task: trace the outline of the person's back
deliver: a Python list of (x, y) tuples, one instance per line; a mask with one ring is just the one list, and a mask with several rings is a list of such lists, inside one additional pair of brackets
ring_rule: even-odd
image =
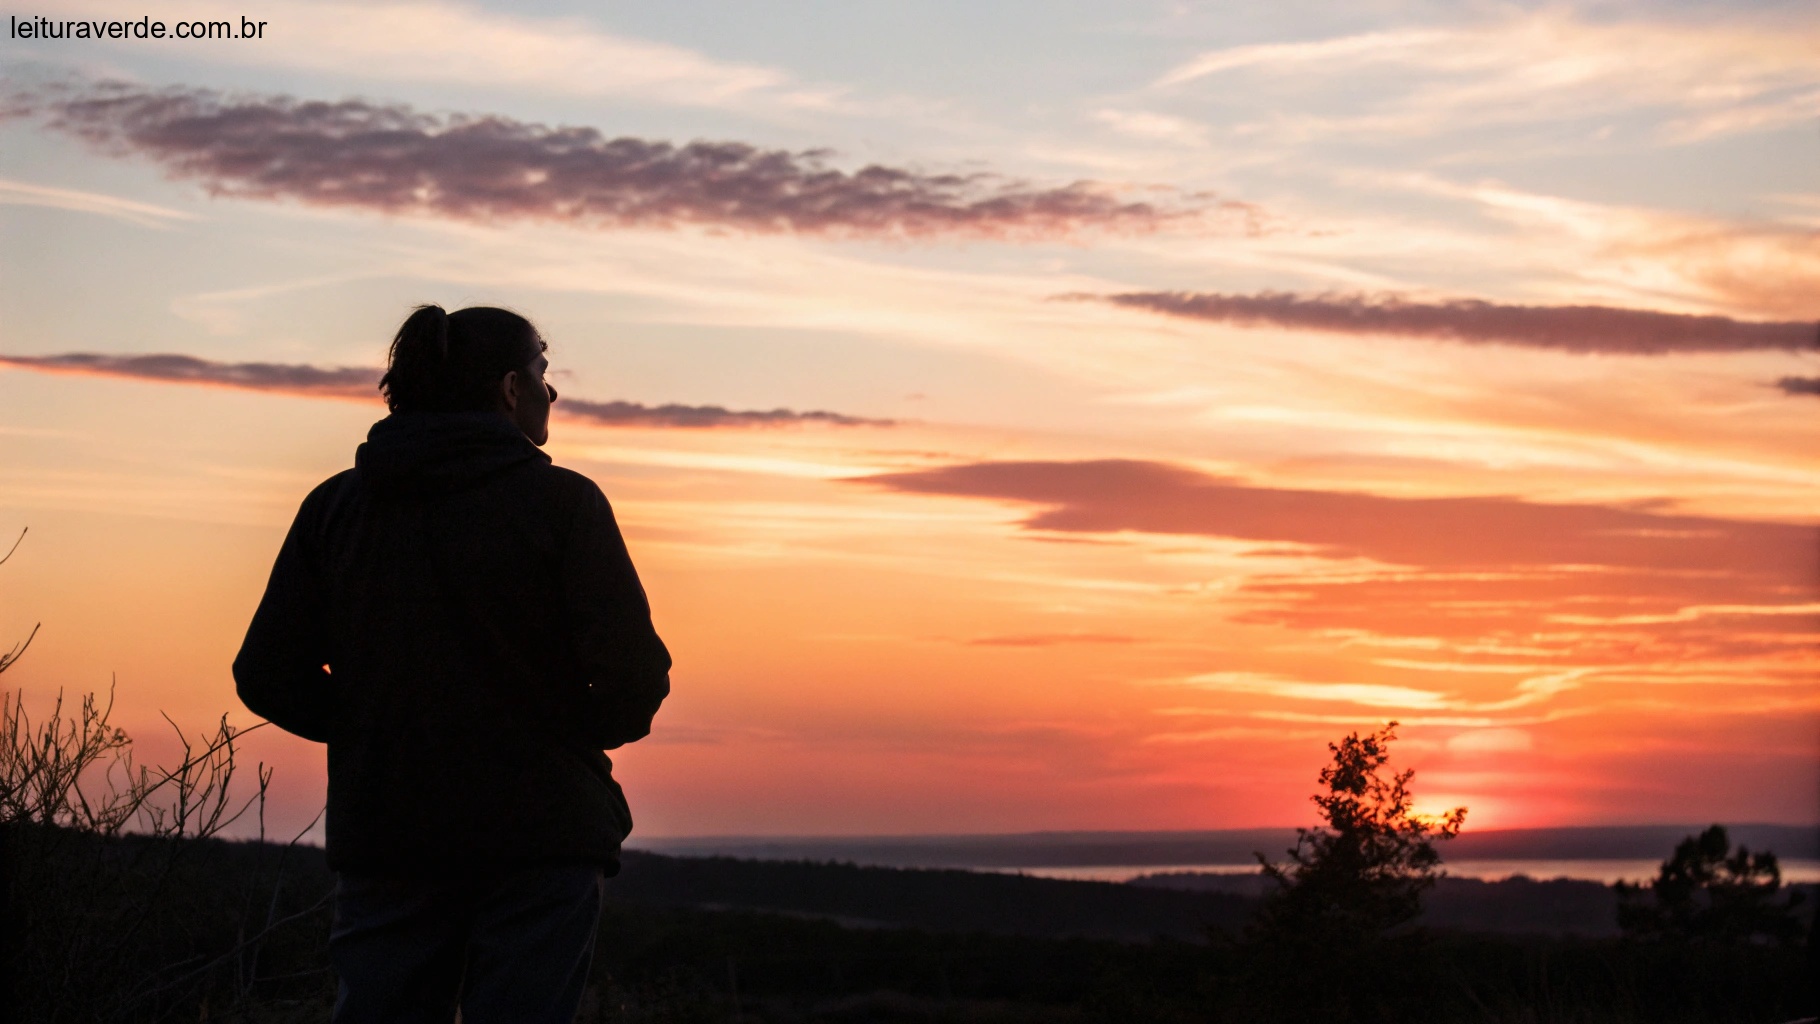
[[(669, 655), (652, 628), (648, 606), (606, 500), (588, 478), (553, 466), (540, 450), (554, 393), (543, 381), (542, 343), (522, 317), (496, 310), (464, 310), (450, 316), (426, 306), (401, 328), (385, 383), (393, 414), (374, 426), (351, 469), (318, 486), (300, 508), (234, 668), (243, 702), (276, 725), (329, 745), (328, 858), (341, 877), (332, 952), (343, 979), (336, 1020), (450, 1019), (459, 986), (465, 1019), (568, 1019), (584, 978), (603, 873), (612, 874), (631, 819), (603, 750), (643, 737), (668, 689)], [(488, 925), (489, 913), (522, 926), (530, 891), (539, 891), (552, 927), (510, 936)]]

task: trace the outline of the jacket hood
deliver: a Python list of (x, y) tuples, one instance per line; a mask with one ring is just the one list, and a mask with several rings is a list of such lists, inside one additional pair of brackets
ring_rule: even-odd
[(362, 478), (374, 489), (389, 492), (435, 494), (464, 490), (507, 470), (536, 459), (548, 464), (551, 458), (536, 447), (510, 419), (497, 412), (462, 412), (458, 413), (395, 413), (376, 423), (356, 451), (355, 465)]

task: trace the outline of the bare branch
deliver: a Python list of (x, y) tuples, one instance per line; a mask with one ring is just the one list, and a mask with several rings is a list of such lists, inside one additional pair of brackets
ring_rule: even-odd
[(4, 565), (10, 558), (17, 549), (19, 545), (29, 531), (29, 527), (23, 528), (21, 533), (4, 557), (0, 557), (0, 565)]
[(24, 642), (15, 644), (11, 650), (4, 654), (0, 654), (0, 672), (4, 672), (21, 657), (29, 647), (41, 624), (36, 624)]

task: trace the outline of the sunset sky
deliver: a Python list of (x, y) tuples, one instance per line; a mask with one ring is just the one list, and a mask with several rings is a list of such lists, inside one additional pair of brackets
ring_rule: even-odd
[[(52, 19), (264, 19), (259, 40), (0, 39), (0, 551), (30, 531), (0, 575), (0, 651), (43, 626), (5, 682), (32, 705), (117, 684), (116, 715), (149, 760), (170, 749), (162, 711), (191, 731), (256, 721), (236, 701), (228, 668), (289, 520), (312, 485), (343, 468), (383, 407), (373, 387), (392, 331), (416, 303), (510, 305), (540, 326), (560, 392), (549, 453), (599, 482), (613, 503), (677, 667), (652, 737), (614, 756), (643, 835), (940, 833), (1299, 825), (1329, 740), (1395, 719), (1423, 810), (1468, 806), (1467, 829), (1653, 822), (1814, 822), (1820, 790), (1820, 7), (1790, 3), (1041, 2), (401, 3), (188, 0), (164, 6), (70, 0), (29, 11)], [(267, 823), (294, 831), (323, 804), (323, 748), (264, 729), (244, 742), (277, 771)]]

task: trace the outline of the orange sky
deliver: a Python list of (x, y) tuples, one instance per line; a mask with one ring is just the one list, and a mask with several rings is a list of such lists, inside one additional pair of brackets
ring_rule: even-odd
[[(675, 658), (674, 691), (651, 738), (615, 756), (643, 834), (840, 834), (1303, 825), (1327, 741), (1395, 718), (1423, 807), (1469, 806), (1468, 828), (1674, 821), (1814, 821), (1820, 801), (1820, 535), (1816, 528), (1820, 194), (1786, 167), (1813, 167), (1814, 18), (1773, 8), (1709, 18), (1643, 5), (1609, 17), (1561, 8), (1447, 19), (1411, 6), (1312, 31), (1305, 23), (1157, 9), (1112, 27), (1044, 26), (1028, 46), (994, 13), (898, 31), (842, 14), (859, 61), (800, 51), (789, 34), (679, 27), (636, 7), (617, 20), (430, 4), (273, 6), (287, 31), (256, 65), (221, 48), (9, 48), (0, 162), (0, 538), (31, 531), (0, 575), (0, 646), (44, 626), (6, 682), (32, 704), (118, 682), (118, 714), (149, 758), (168, 750), (160, 710), (196, 731), (238, 708), (227, 669), (289, 518), (310, 486), (342, 468), (382, 407), (365, 389), (412, 303), (512, 305), (540, 325), (561, 392), (549, 452), (608, 492)], [(322, 749), (266, 730), (247, 738), (248, 756), (276, 764), (272, 830), (301, 827), (322, 804)], [(458, 52), (481, 29), (514, 42), (454, 82), (364, 20), (384, 17)], [(933, 52), (951, 53), (953, 79), (925, 71)]]

